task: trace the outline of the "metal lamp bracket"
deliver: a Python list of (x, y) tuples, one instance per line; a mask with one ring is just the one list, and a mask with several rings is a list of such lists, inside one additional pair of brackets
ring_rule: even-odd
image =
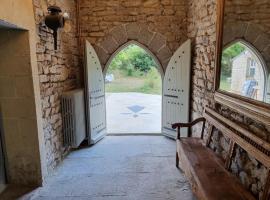
[(59, 8), (61, 7), (53, 6), (49, 6), (48, 9), (48, 14), (45, 18), (45, 23), (47, 27), (53, 30), (54, 44), (54, 49), (57, 50), (57, 33), (58, 29), (64, 27), (65, 22), (65, 18), (60, 13), (63, 11)]

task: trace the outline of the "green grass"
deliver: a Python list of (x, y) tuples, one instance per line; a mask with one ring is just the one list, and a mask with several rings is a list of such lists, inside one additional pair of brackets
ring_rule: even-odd
[(132, 75), (129, 74), (124, 71), (117, 71), (113, 72), (115, 79), (114, 81), (110, 83), (106, 83), (106, 92), (112, 93), (131, 92), (135, 92), (149, 94), (161, 94), (162, 90), (162, 83), (160, 75), (156, 68), (152, 68), (150, 71), (145, 74), (136, 72), (132, 73)]
[(230, 91), (231, 89), (231, 85), (225, 78), (221, 78), (220, 85), (220, 89), (226, 91)]

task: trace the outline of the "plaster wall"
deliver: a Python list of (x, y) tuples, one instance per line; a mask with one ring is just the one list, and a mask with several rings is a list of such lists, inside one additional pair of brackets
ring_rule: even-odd
[(31, 0), (1, 0), (0, 13), (0, 19), (26, 30), (25, 31), (5, 30), (1, 30), (0, 77), (1, 82), (0, 91), (0, 100), (2, 112), (2, 116), (4, 125), (4, 133), (6, 148), (9, 183), (39, 185), (43, 183), (43, 178), (46, 174), (44, 159), (43, 133), (41, 123), (41, 116), (40, 95), (36, 57), (36, 35), (33, 8), (33, 4)]

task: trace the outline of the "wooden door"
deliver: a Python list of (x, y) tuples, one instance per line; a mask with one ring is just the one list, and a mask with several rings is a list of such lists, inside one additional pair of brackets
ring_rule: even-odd
[[(187, 40), (184, 44), (179, 47), (172, 57), (166, 69), (163, 84), (162, 121), (162, 133), (166, 136), (173, 138), (176, 138), (176, 131), (171, 128), (171, 124), (179, 122), (189, 122), (190, 102), (190, 92), (191, 70), (191, 41)], [(187, 130), (183, 130), (181, 133), (181, 136), (187, 136)]]
[(100, 62), (98, 57), (94, 49), (90, 43), (86, 40), (85, 49), (85, 75), (86, 97), (86, 105), (87, 127), (87, 135), (89, 144), (94, 144), (101, 139), (106, 136), (106, 113), (105, 92), (105, 88), (104, 79)]

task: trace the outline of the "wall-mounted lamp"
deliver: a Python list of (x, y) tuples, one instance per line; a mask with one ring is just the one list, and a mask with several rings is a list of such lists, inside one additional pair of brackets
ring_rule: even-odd
[(69, 19), (69, 17), (68, 13), (65, 12), (65, 13), (61, 15), (62, 9), (61, 11), (60, 7), (54, 6), (49, 6), (48, 9), (49, 14), (45, 17), (45, 23), (47, 27), (53, 30), (54, 44), (55, 51), (57, 48), (57, 31), (59, 28), (63, 28), (65, 24), (65, 20)]

